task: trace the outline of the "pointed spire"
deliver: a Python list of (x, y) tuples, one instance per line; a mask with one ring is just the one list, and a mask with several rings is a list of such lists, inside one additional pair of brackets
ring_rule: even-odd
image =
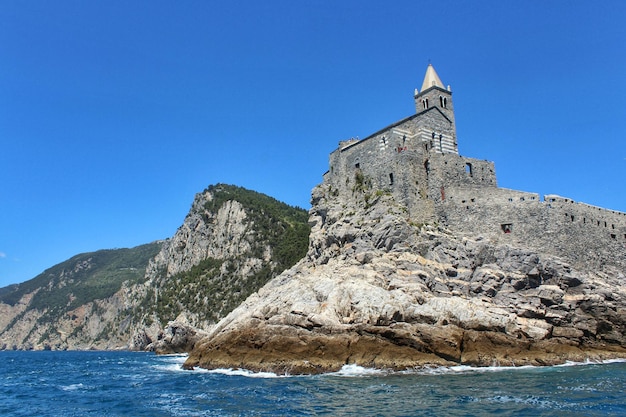
[(433, 66), (429, 62), (426, 72), (423, 83), (421, 89), (422, 92), (431, 87), (436, 86), (441, 88), (445, 88), (441, 80), (437, 74)]

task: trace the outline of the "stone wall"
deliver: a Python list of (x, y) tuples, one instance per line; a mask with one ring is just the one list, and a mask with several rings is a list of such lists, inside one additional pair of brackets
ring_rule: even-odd
[(446, 198), (437, 208), (438, 216), (445, 225), (455, 231), (470, 236), (481, 235), (495, 242), (501, 243), (522, 244), (542, 252), (566, 258), (577, 267), (591, 267), (601, 270), (609, 267), (626, 268), (626, 214), (574, 202), (569, 199), (547, 195), (543, 202), (537, 194), (492, 187), (448, 187)]
[(362, 140), (351, 140), (340, 142), (339, 148), (330, 154), (330, 169), (324, 176), (324, 182), (332, 187), (338, 193), (346, 195), (380, 191), (391, 193), (400, 202), (405, 205), (413, 216), (417, 217), (417, 221), (424, 222), (433, 220), (432, 202), (443, 183), (476, 182), (495, 184), (495, 176), (493, 166), (477, 160), (470, 160), (478, 175), (474, 176), (465, 174), (467, 161), (458, 155), (456, 138), (452, 121), (438, 108), (432, 107), (426, 110), (391, 125)]
[(454, 125), (454, 107), (450, 91), (437, 87), (433, 87), (425, 90), (415, 96), (415, 101), (416, 113), (420, 113), (426, 110), (423, 103), (423, 99), (428, 99), (428, 109), (435, 107), (439, 108)]
[[(376, 193), (391, 194), (397, 202), (404, 206), (408, 215), (414, 223), (441, 223), (456, 232), (474, 236), (482, 235), (494, 241), (527, 245), (540, 251), (567, 258), (573, 263), (581, 266), (590, 264), (600, 268), (610, 264), (622, 269), (626, 264), (626, 214), (579, 203), (556, 195), (548, 195), (543, 202), (538, 194), (498, 188), (494, 162), (459, 156), (454, 121), (454, 111), (450, 92), (435, 86), (415, 96), (417, 113), (386, 127), (362, 140), (353, 139), (341, 142), (339, 146), (330, 156), (330, 169), (324, 176), (324, 184), (330, 186), (334, 196), (344, 197), (347, 207), (351, 198), (369, 198)], [(440, 96), (447, 98), (446, 107), (441, 106)], [(428, 97), (429, 107), (425, 109), (421, 102)]]

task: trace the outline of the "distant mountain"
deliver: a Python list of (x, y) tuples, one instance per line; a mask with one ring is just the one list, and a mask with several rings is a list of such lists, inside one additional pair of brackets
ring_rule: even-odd
[(308, 215), (304, 209), (289, 206), (263, 194), (232, 185), (216, 184), (196, 195), (191, 208), (182, 225), (171, 239), (127, 249), (104, 250), (78, 255), (45, 271), (32, 280), (0, 289), (0, 349), (110, 349), (125, 348), (140, 349), (153, 348), (155, 342), (163, 338), (167, 323), (177, 318), (188, 325), (207, 328), (223, 317), (269, 280), (294, 264), (306, 254), (309, 234)]
[[(112, 249), (80, 254), (50, 268), (29, 281), (0, 289), (0, 308), (3, 313), (0, 319), (0, 347), (25, 349), (48, 346), (50, 335), (62, 331), (59, 327), (60, 323), (74, 316), (80, 307), (110, 298), (124, 286), (132, 285), (142, 282), (148, 263), (161, 249), (163, 242), (154, 242), (129, 249)], [(71, 333), (80, 333), (80, 328), (72, 328)]]
[(26, 310), (39, 309), (47, 309), (49, 318), (55, 318), (61, 314), (88, 302), (109, 297), (119, 290), (124, 282), (139, 282), (144, 276), (148, 261), (158, 253), (162, 245), (162, 241), (143, 245), (132, 248), (101, 250), (94, 252), (80, 254), (50, 268), (31, 280), (0, 289), (0, 302), (13, 306), (17, 304), (24, 295), (36, 292)]

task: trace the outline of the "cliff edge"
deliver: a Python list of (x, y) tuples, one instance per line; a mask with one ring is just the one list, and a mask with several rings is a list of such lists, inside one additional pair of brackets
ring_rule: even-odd
[(236, 368), (294, 374), (334, 371), (346, 364), (397, 370), (432, 365), (542, 365), (620, 357), (626, 357), (626, 279), (622, 270), (608, 265), (602, 271), (573, 268), (568, 260), (517, 245), (502, 244), (493, 239), (456, 233), (437, 224), (419, 224), (412, 222), (405, 207), (389, 193), (355, 193), (352, 199), (339, 198), (327, 184), (313, 189), (310, 222), (313, 226), (307, 257), (271, 281), (226, 317), (204, 338), (198, 342), (185, 363), (185, 368)]

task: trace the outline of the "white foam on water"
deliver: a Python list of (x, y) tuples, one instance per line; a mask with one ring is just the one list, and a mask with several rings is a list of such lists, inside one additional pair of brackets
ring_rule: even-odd
[(155, 366), (156, 369), (173, 372), (180, 371), (186, 371), (182, 367), (188, 356), (188, 354), (172, 354), (168, 355), (163, 355), (159, 357), (165, 364)]
[(225, 375), (230, 376), (240, 376), (252, 378), (279, 378), (288, 377), (288, 375), (278, 375), (274, 373), (270, 372), (254, 372), (249, 370), (238, 368), (239, 369), (225, 368), (217, 368), (219, 369), (208, 370), (209, 373)]
[(420, 375), (444, 375), (459, 374), (476, 373), (499, 372), (512, 370), (531, 369), (537, 367), (531, 366), (520, 366), (516, 367), (512, 366), (497, 366), (479, 367), (464, 365), (457, 365), (448, 367), (438, 366), (409, 369), (402, 371), (395, 372), (395, 374)]
[(617, 359), (611, 359), (596, 361), (588, 359), (586, 361), (582, 362), (566, 361), (565, 363), (553, 366), (557, 367), (580, 366), (591, 365), (605, 364), (618, 363), (626, 363), (626, 358), (619, 358)]
[(526, 405), (530, 405), (541, 408), (547, 408), (551, 409), (560, 408), (558, 403), (557, 404), (552, 401), (543, 400), (533, 396), (525, 398), (517, 396), (505, 395), (498, 395), (491, 397), (487, 398), (487, 401), (504, 404), (509, 403), (522, 404)]
[(461, 365), (446, 367), (432, 367), (418, 368), (397, 372), (401, 374), (418, 374), (431, 375), (452, 374), (477, 373), (498, 372), (516, 370), (541, 369), (552, 367), (558, 367), (581, 366), (617, 363), (626, 363), (626, 359), (611, 359), (607, 360), (597, 361), (588, 360), (581, 362), (568, 361), (562, 364), (547, 366), (524, 365), (522, 366), (499, 366), (497, 365), (481, 367), (475, 366)]
[(329, 375), (347, 377), (357, 377), (379, 375), (383, 375), (389, 373), (386, 371), (381, 369), (371, 368), (367, 368), (354, 364), (346, 364), (339, 371), (326, 374)]
[[(368, 368), (353, 364), (346, 364), (339, 371), (326, 373), (321, 375), (348, 377), (382, 376), (395, 374), (418, 375), (441, 375), (478, 373), (501, 372), (516, 370), (541, 369), (547, 367), (543, 366), (524, 365), (522, 366), (497, 366), (499, 365), (481, 367), (465, 365), (461, 365), (446, 367), (438, 366), (411, 369), (400, 371), (393, 371), (386, 369)], [(252, 378), (280, 378), (289, 377), (292, 375), (281, 375), (271, 372), (255, 372), (240, 368), (222, 368), (209, 370), (199, 367), (195, 367), (192, 372), (219, 374), (229, 376), (240, 376)], [(160, 365), (156, 365), (156, 369), (172, 372), (190, 372), (182, 367), (188, 356), (187, 354), (162, 355), (165, 359), (166, 364)], [(593, 361), (589, 360), (582, 362), (575, 362), (569, 361), (553, 367), (579, 366), (618, 363), (626, 363), (626, 358), (624, 359), (614, 359), (599, 361)]]
[(79, 390), (88, 389), (81, 383), (76, 383), (78, 384), (73, 384), (62, 386), (59, 387), (64, 391), (75, 391)]

